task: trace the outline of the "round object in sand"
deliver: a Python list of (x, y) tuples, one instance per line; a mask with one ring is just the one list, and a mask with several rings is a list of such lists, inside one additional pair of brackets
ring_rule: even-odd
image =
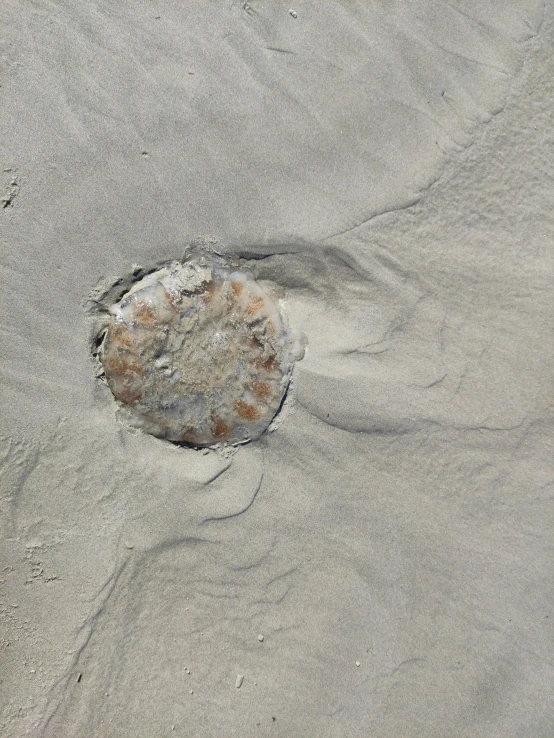
[(184, 262), (173, 262), (137, 281), (119, 302), (109, 308), (109, 321), (100, 353), (107, 382), (115, 398), (124, 406), (126, 423), (146, 432), (171, 441), (203, 446), (225, 443), (240, 443), (257, 438), (266, 430), (280, 408), (289, 384), (294, 363), (304, 355), (304, 336), (290, 330), (278, 306), (264, 291), (249, 270), (237, 267), (210, 253), (199, 253)]

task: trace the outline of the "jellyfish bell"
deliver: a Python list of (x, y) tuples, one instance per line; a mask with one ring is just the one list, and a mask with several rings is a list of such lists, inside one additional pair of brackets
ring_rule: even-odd
[(282, 312), (248, 270), (237, 267), (210, 253), (198, 253), (183, 262), (173, 262), (141, 278), (109, 309), (108, 323), (99, 356), (108, 385), (116, 399), (125, 410), (125, 421), (131, 426), (169, 441), (204, 446), (241, 443), (258, 438), (270, 425), (282, 404), (290, 382), (294, 363), (303, 357), (305, 342), (303, 334), (290, 330)]

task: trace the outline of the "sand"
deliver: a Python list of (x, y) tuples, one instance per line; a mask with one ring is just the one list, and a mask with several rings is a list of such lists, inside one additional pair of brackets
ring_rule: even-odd
[[(2, 5), (3, 76), (2, 423), (2, 737), (115, 738), (254, 736), (345, 738), (551, 738), (554, 724), (552, 609), (552, 365), (554, 10), (551, 2), (294, 2), (223, 2), (38, 0)], [(102, 282), (179, 257), (192, 242), (239, 258), (281, 303), (292, 328), (308, 336), (307, 356), (295, 368), (293, 385), (278, 428), (231, 454), (182, 448), (121, 426), (110, 391), (95, 375), (89, 297)]]

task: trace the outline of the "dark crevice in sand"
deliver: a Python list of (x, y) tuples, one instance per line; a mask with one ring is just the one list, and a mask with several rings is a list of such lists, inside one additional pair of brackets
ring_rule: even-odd
[(208, 523), (222, 521), (232, 519), (242, 515), (250, 509), (254, 502), (261, 488), (264, 476), (263, 465), (262, 466), (262, 470), (258, 484), (256, 488), (253, 493), (252, 497), (248, 504), (240, 510), (236, 512), (231, 513), (227, 515), (210, 517), (204, 519), (201, 523), (201, 525)]
[[(374, 213), (361, 221), (345, 229), (333, 233), (320, 240), (319, 243), (324, 243), (329, 240), (349, 233), (367, 224), (371, 221), (380, 216), (409, 209), (420, 202), (424, 189), (418, 196), (412, 199), (404, 205), (397, 206)], [(429, 186), (430, 187), (440, 178), (440, 174)]]
[(230, 461), (221, 469), (216, 472), (208, 479), (204, 482), (204, 486), (208, 486), (215, 481), (231, 467), (232, 461)]
[(266, 47), (265, 46), (266, 50), (290, 55), (296, 55), (296, 52), (291, 50), (284, 49), (275, 47), (268, 47), (270, 46)]
[(302, 249), (294, 250), (281, 250), (277, 247), (271, 246), (269, 253), (265, 252), (261, 252), (252, 248), (237, 248), (235, 252), (237, 257), (248, 260), (259, 261), (272, 258), (276, 256), (294, 256), (303, 253)]
[[(297, 400), (299, 406), (316, 419), (329, 426), (345, 432), (354, 434), (383, 435), (403, 435), (408, 433), (417, 432), (426, 427), (440, 427), (452, 429), (460, 432), (473, 431), (508, 432), (520, 429), (530, 422), (526, 416), (520, 421), (511, 425), (502, 426), (490, 425), (485, 423), (477, 424), (465, 424), (453, 422), (442, 422), (429, 418), (420, 417), (406, 418), (399, 420), (395, 423), (391, 421), (389, 427), (379, 423), (375, 418), (372, 425), (369, 419), (366, 427), (353, 427), (353, 423), (341, 418), (330, 418), (330, 413), (324, 416), (308, 406), (303, 400)], [(418, 387), (422, 389), (427, 389), (437, 385), (445, 380), (446, 374), (429, 385)]]

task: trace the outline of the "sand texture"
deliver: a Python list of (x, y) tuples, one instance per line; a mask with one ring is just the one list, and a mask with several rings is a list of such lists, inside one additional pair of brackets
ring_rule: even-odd
[[(2, 3), (2, 20), (2, 427), (0, 735), (4, 738), (266, 738), (550, 738), (554, 735), (553, 480), (554, 6), (537, 0), (298, 1), (54, 0)], [(109, 387), (96, 375), (94, 296), (124, 275), (181, 258), (189, 246), (217, 252), (247, 268), (308, 343), (275, 428), (236, 450), (184, 448), (123, 426)]]

